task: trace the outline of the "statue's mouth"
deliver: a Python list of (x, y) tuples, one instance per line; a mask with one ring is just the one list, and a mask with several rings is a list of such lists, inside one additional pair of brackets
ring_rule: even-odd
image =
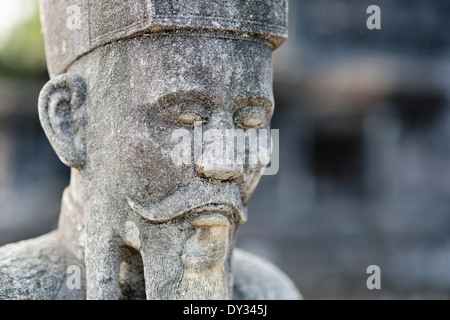
[(181, 188), (171, 195), (156, 203), (148, 203), (136, 201), (130, 197), (127, 198), (128, 205), (138, 216), (153, 223), (162, 223), (192, 215), (216, 213), (226, 216), (237, 224), (241, 224), (247, 220), (246, 214), (242, 202), (238, 186), (233, 184), (226, 184), (218, 185), (205, 182), (196, 182), (189, 183), (186, 187)]
[(144, 204), (128, 199), (128, 203), (132, 210), (140, 217), (153, 223), (163, 223), (181, 218), (192, 215), (209, 214), (218, 214), (223, 215), (229, 218), (230, 220), (242, 223), (243, 221), (242, 215), (237, 208), (232, 205), (228, 203), (209, 203), (194, 207), (169, 217), (159, 218), (155, 217), (151, 209), (149, 211), (150, 204)]

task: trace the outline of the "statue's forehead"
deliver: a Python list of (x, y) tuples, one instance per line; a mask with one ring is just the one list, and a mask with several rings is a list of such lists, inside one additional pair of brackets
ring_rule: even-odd
[[(130, 65), (128, 69), (132, 75), (130, 79), (131, 90), (138, 100), (146, 100), (138, 102), (146, 103), (156, 100), (162, 96), (176, 92), (203, 92), (207, 95), (239, 99), (255, 97), (272, 97), (272, 83), (271, 50), (263, 44), (243, 41), (197, 37), (178, 37), (160, 37), (156, 39), (146, 39), (131, 42), (129, 50), (132, 55), (128, 61)], [(142, 90), (143, 87), (152, 87), (148, 90)]]

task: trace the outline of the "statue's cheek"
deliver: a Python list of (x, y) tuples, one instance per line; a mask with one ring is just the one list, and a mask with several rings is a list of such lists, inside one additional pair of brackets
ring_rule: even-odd
[(185, 185), (192, 180), (193, 174), (193, 170), (187, 170), (186, 166), (182, 165), (180, 166), (175, 164), (171, 155), (171, 137), (170, 130), (161, 130), (155, 129), (150, 126), (141, 126), (130, 129), (127, 133), (123, 144), (120, 151), (122, 159), (121, 164), (122, 175), (127, 185), (127, 194), (133, 197), (136, 201), (153, 202), (165, 197), (170, 194), (175, 190)]

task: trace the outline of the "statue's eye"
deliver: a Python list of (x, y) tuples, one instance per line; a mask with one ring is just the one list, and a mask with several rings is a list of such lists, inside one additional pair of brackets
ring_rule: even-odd
[(174, 121), (182, 125), (186, 125), (191, 126), (198, 122), (203, 122), (207, 117), (207, 113), (204, 107), (200, 103), (193, 101), (183, 101), (177, 102), (164, 107), (162, 114), (165, 118)]
[(197, 114), (193, 113), (187, 113), (180, 115), (177, 120), (181, 123), (183, 124), (192, 125), (196, 122), (201, 121), (203, 120), (201, 116)]
[(265, 126), (267, 122), (267, 114), (266, 109), (262, 106), (249, 106), (244, 108), (240, 109), (235, 113), (234, 118), (235, 124), (240, 127), (247, 128), (259, 128)]
[(257, 127), (263, 124), (264, 120), (258, 115), (254, 115), (252, 116), (246, 117), (240, 120), (240, 124), (243, 126), (252, 128)]

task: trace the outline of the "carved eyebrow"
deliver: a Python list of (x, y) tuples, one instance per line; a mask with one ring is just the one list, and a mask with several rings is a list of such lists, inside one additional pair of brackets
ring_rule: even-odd
[(239, 100), (234, 103), (233, 102), (233, 107), (232, 109), (234, 113), (240, 109), (251, 106), (263, 106), (265, 109), (269, 118), (273, 115), (274, 110), (274, 106), (273, 99), (271, 99), (267, 97), (262, 96), (260, 97), (255, 97), (243, 99)]

